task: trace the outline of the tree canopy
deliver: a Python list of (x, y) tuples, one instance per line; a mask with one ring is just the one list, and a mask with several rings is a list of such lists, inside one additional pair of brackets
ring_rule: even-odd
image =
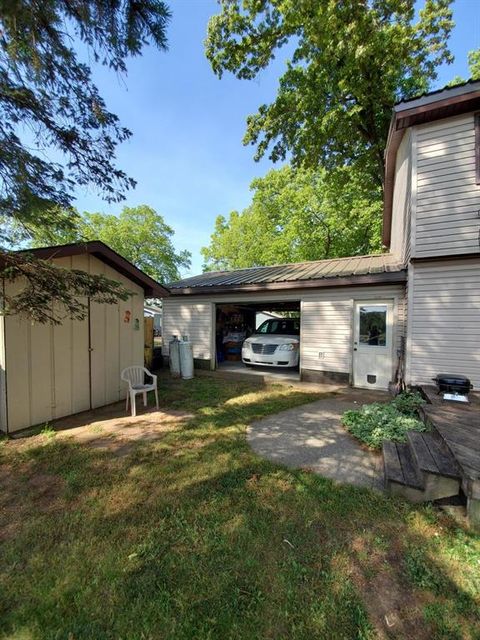
[[(90, 0), (83, 2), (16, 0), (2, 3), (0, 26), (0, 252), (3, 276), (12, 279), (22, 275), (26, 283), (22, 299), (13, 297), (4, 300), (5, 312), (21, 312), (43, 322), (52, 302), (58, 301), (65, 309), (78, 316), (83, 314), (77, 303), (78, 295), (99, 295), (103, 286), (114, 293), (115, 288), (92, 277), (79, 277), (77, 289), (74, 278), (39, 261), (34, 268), (30, 259), (7, 252), (12, 228), (21, 229), (25, 237), (31, 235), (32, 227), (42, 225), (66, 229), (75, 227), (75, 213), (72, 207), (74, 187), (79, 186), (89, 187), (108, 200), (117, 202), (135, 182), (115, 165), (116, 146), (132, 135), (108, 109), (92, 79), (90, 66), (78, 54), (81, 49), (86, 60), (109, 67), (116, 73), (126, 72), (126, 58), (140, 54), (149, 42), (161, 50), (166, 50), (166, 29), (170, 11), (161, 0)], [(25, 303), (29, 295), (34, 303)], [(66, 209), (70, 215), (58, 214)]]
[(180, 278), (180, 270), (190, 267), (190, 254), (187, 250), (176, 254), (172, 241), (174, 231), (154, 209), (146, 205), (142, 205), (135, 207), (124, 207), (119, 216), (85, 212), (77, 217), (76, 227), (57, 230), (43, 226), (36, 228), (33, 235), (32, 246), (36, 247), (54, 244), (93, 240), (101, 240), (140, 269), (158, 281), (167, 283)]
[(469, 52), (468, 57), (469, 68), (471, 77), (474, 80), (480, 80), (480, 47), (479, 49), (473, 50)]
[(436, 66), (452, 60), (447, 41), (453, 25), (450, 0), (424, 0), (417, 15), (418, 2), (414, 0), (375, 0), (371, 2), (351, 0), (220, 0), (221, 12), (210, 19), (206, 44), (206, 55), (219, 78), (227, 71), (242, 79), (253, 79), (268, 66), (281, 48), (288, 44), (294, 51), (279, 82), (277, 96), (271, 104), (260, 105), (257, 113), (248, 117), (244, 143), (255, 145), (257, 159), (267, 153), (274, 162), (291, 156), (294, 165), (322, 166), (332, 168), (354, 162), (379, 185), (383, 185), (384, 173), (383, 156), (392, 107), (396, 101), (422, 93), (436, 77)]
[[(480, 80), (480, 48), (478, 49), (469, 51), (467, 56), (469, 71), (470, 79), (475, 80)], [(456, 76), (450, 81), (449, 85), (452, 86), (467, 81), (462, 76)]]
[(296, 170), (289, 166), (285, 166), (280, 169), (270, 171), (265, 177), (254, 180), (251, 185), (253, 192), (252, 203), (243, 212), (232, 211), (227, 219), (221, 215), (217, 218), (209, 247), (202, 249), (206, 269), (221, 270), (319, 259), (377, 252), (381, 250), (381, 207), (380, 188), (363, 179), (362, 175), (351, 167), (344, 167), (333, 172), (322, 169), (303, 168)]

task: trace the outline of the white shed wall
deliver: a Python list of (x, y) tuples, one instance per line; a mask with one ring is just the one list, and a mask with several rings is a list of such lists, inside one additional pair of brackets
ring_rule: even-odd
[(409, 353), (407, 374), (409, 382), (416, 384), (432, 384), (432, 378), (439, 373), (463, 374), (470, 378), (476, 388), (480, 388), (480, 260), (459, 260), (452, 262), (415, 263), (410, 269), (409, 283), (411, 300), (408, 325), (409, 339)]
[[(4, 318), (5, 341), (5, 362), (7, 374), (7, 395), (8, 429), (11, 432), (85, 410), (90, 409), (89, 320), (77, 321), (67, 318), (58, 326), (36, 324), (15, 316), (8, 316)], [(126, 393), (120, 383), (120, 368), (133, 364), (143, 364), (143, 290), (135, 284), (93, 256), (83, 255), (55, 260), (60, 267), (82, 269), (93, 274), (102, 273), (124, 284), (135, 294), (128, 301), (113, 305), (91, 304), (92, 408), (119, 400)], [(6, 285), (12, 292), (22, 286), (21, 280)], [(130, 323), (123, 323), (125, 309), (132, 311)], [(135, 318), (139, 318), (139, 329), (135, 330)]]
[[(135, 294), (125, 301), (120, 300), (116, 305), (107, 305), (92, 302), (90, 308), (92, 388), (92, 408), (115, 402), (125, 397), (126, 389), (125, 384), (120, 381), (120, 373), (125, 367), (133, 365), (143, 365), (144, 359), (144, 328), (143, 315), (144, 293), (140, 287), (101, 261), (90, 256), (90, 268), (92, 273), (102, 274), (109, 278), (120, 282)], [(130, 322), (125, 322), (127, 310), (130, 312)], [(138, 329), (134, 328), (138, 319)]]
[(5, 432), (7, 424), (6, 385), (6, 373), (5, 350), (5, 331), (4, 327), (5, 323), (5, 318), (0, 315), (0, 431)]

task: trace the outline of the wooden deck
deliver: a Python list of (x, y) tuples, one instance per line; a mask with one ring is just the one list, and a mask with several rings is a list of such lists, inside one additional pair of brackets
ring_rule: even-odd
[(462, 488), (467, 496), (476, 500), (480, 499), (480, 393), (469, 393), (470, 404), (463, 404), (443, 400), (442, 396), (438, 394), (436, 388), (427, 386), (422, 388), (431, 403), (424, 406), (422, 410), (424, 417), (440, 435), (453, 455), (460, 469), (462, 480)]

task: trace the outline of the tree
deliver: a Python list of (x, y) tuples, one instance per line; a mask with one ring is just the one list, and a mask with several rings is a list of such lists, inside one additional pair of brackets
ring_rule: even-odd
[[(170, 16), (167, 7), (161, 0), (89, 0), (84, 2), (56, 0), (17, 0), (3, 3), (0, 21), (0, 239), (1, 276), (11, 279), (22, 276), (27, 284), (21, 298), (4, 299), (5, 312), (20, 312), (43, 322), (53, 301), (77, 316), (83, 314), (77, 300), (79, 295), (101, 295), (102, 286), (112, 294), (118, 289), (94, 277), (79, 276), (77, 289), (75, 277), (40, 261), (33, 267), (32, 258), (9, 252), (12, 229), (21, 230), (25, 238), (31, 235), (32, 227), (41, 225), (68, 230), (76, 225), (72, 191), (76, 185), (89, 186), (111, 202), (121, 199), (126, 189), (134, 186), (134, 181), (115, 165), (116, 146), (131, 135), (108, 110), (91, 77), (90, 67), (79, 58), (78, 49), (86, 50), (86, 58), (124, 74), (128, 56), (140, 55), (144, 46), (151, 42), (160, 49), (166, 49), (165, 29)], [(29, 294), (34, 302), (30, 305), (24, 303)], [(67, 210), (69, 215), (58, 213)]]
[[(471, 80), (480, 80), (480, 49), (468, 51), (468, 57), (467, 57), (470, 75)], [(460, 76), (456, 76), (450, 81), (449, 86), (454, 86), (458, 84), (466, 82), (464, 78)]]
[(296, 170), (288, 165), (278, 170), (271, 170), (265, 177), (253, 180), (251, 187), (254, 193), (251, 205), (242, 212), (232, 211), (227, 221), (222, 215), (217, 218), (209, 247), (202, 249), (206, 269), (228, 269), (321, 259), (378, 252), (381, 248), (381, 207), (380, 188), (367, 181), (353, 167), (344, 167), (331, 172), (321, 169), (304, 168)]
[(284, 160), (290, 153), (294, 165), (322, 166), (332, 168), (355, 162), (362, 171), (379, 185), (383, 185), (384, 173), (383, 155), (392, 108), (395, 102), (425, 91), (436, 77), (436, 67), (441, 63), (453, 60), (446, 43), (453, 25), (449, 0), (425, 0), (416, 22), (415, 11), (418, 4), (413, 0), (344, 0), (220, 0), (221, 12), (210, 19), (206, 43), (206, 54), (216, 75), (220, 77), (227, 71), (242, 79), (253, 79), (266, 68), (279, 50), (289, 43), (294, 52), (280, 81), (276, 99), (270, 104), (261, 104), (257, 113), (248, 117), (244, 143), (256, 145), (256, 159), (261, 158), (269, 148), (272, 161)]
[(480, 47), (479, 49), (473, 50), (468, 53), (468, 60), (470, 75), (473, 80), (480, 80)]
[(36, 229), (33, 236), (32, 246), (42, 246), (92, 240), (101, 240), (153, 278), (161, 282), (170, 282), (180, 278), (179, 270), (190, 267), (190, 254), (187, 250), (176, 253), (171, 241), (174, 231), (154, 209), (146, 205), (141, 205), (136, 207), (124, 207), (119, 216), (84, 212), (78, 219), (76, 227), (58, 231), (42, 226)]

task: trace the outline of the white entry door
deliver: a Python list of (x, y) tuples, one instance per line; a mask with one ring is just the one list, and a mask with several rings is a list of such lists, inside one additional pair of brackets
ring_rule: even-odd
[(354, 386), (365, 388), (387, 389), (389, 384), (392, 380), (393, 358), (393, 305), (392, 301), (380, 302), (356, 302), (354, 312), (353, 376)]

